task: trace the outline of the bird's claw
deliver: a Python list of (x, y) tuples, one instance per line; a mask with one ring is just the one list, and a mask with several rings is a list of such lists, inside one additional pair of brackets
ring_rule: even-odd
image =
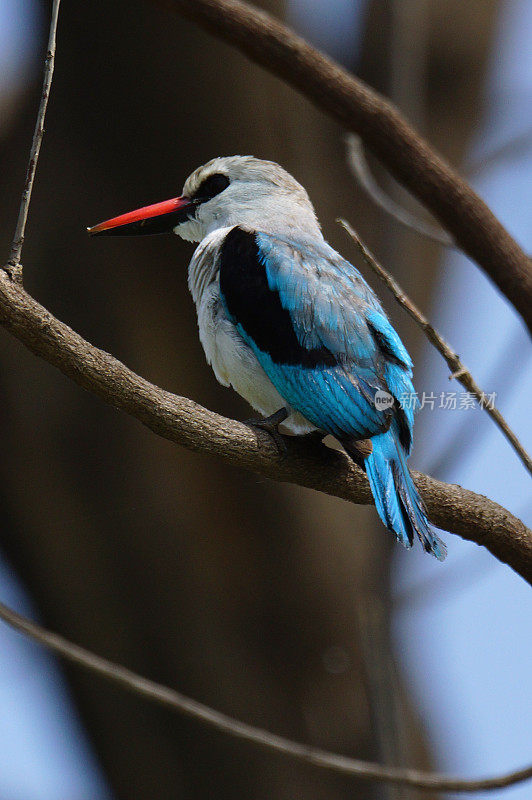
[(287, 455), (288, 451), (284, 436), (278, 431), (278, 426), (287, 419), (288, 415), (287, 409), (283, 407), (269, 417), (262, 419), (250, 419), (245, 421), (245, 423), (255, 428), (266, 431), (270, 435), (277, 447), (279, 458), (284, 459)]

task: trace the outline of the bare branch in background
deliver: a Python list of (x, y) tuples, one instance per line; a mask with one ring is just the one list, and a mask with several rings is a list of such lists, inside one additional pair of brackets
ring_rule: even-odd
[(230, 43), (256, 62), (294, 87), (347, 129), (361, 137), (366, 145), (396, 179), (410, 191), (440, 222), (466, 254), (479, 264), (511, 302), (532, 331), (532, 262), (476, 193), (411, 127), (391, 103), (269, 15), (240, 0), (152, 0), (196, 22), (218, 38)]
[(293, 741), (240, 721), (211, 708), (172, 689), (143, 677), (124, 667), (101, 657), (40, 626), (0, 603), (0, 618), (10, 625), (64, 658), (133, 692), (189, 717), (199, 720), (210, 727), (236, 738), (255, 744), (269, 751), (274, 751), (319, 768), (368, 780), (413, 787), (434, 791), (473, 792), (500, 789), (532, 778), (532, 765), (518, 770), (491, 778), (471, 780), (444, 776), (434, 773), (425, 773), (413, 769), (388, 767), (347, 757)]
[[(347, 155), (347, 162), (353, 175), (359, 184), (363, 188), (374, 203), (403, 226), (445, 247), (459, 249), (453, 238), (442, 228), (422, 219), (398, 203), (379, 186), (370, 169), (364, 151), (364, 146), (360, 137), (349, 133), (346, 137)], [(489, 167), (495, 162), (526, 146), (530, 146), (531, 134), (528, 132), (522, 136), (508, 142), (493, 152), (482, 162), (472, 164), (467, 171), (472, 174), (476, 174)]]
[(451, 236), (439, 227), (421, 219), (398, 203), (385, 192), (379, 185), (371, 172), (365, 156), (363, 143), (360, 137), (350, 133), (346, 138), (347, 150), (347, 161), (353, 175), (359, 184), (366, 192), (376, 205), (402, 225), (407, 228), (446, 247), (457, 248)]
[(511, 445), (528, 471), (532, 474), (532, 460), (497, 408), (487, 401), (487, 395), (482, 391), (458, 356), (405, 293), (393, 277), (383, 268), (364, 244), (356, 232), (346, 220), (340, 219), (339, 222), (354, 241), (368, 266), (372, 269), (391, 291), (399, 303), (424, 332), (431, 343), (445, 359), (451, 372), (449, 379), (456, 379), (476, 398), (483, 409), (490, 415)]
[(21, 254), (24, 241), (25, 230), (33, 186), (44, 130), (44, 122), (53, 75), (56, 46), (56, 37), (60, 0), (54, 0), (52, 9), (49, 36), (45, 61), (44, 77), (40, 105), (38, 113), (31, 148), (24, 189), (22, 195), (16, 227), (9, 257), (5, 269), (17, 282), (22, 282)]

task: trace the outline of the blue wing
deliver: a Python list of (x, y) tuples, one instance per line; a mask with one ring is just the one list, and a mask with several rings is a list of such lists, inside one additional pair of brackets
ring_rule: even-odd
[[(403, 393), (413, 393), (412, 366), (409, 356), (375, 296), (358, 271), (324, 242), (298, 242), (260, 232), (252, 232), (236, 227), (227, 234), (219, 254), (221, 298), (230, 317), (281, 395), (317, 427), (336, 436), (351, 456), (365, 468), (378, 512), (383, 522), (405, 546), (410, 547), (416, 533), (426, 550), (442, 561), (445, 556), (445, 546), (430, 528), (425, 510), (406, 463), (412, 441), (413, 411), (410, 407), (402, 408), (398, 402), (384, 412), (375, 407), (376, 391), (385, 390), (399, 400)], [(361, 459), (353, 440), (371, 437), (373, 449)]]
[(406, 452), (411, 448), (412, 413), (398, 408), (383, 411), (375, 407), (375, 393), (380, 390), (387, 391), (397, 399), (404, 393), (414, 392), (411, 382), (411, 361), (405, 348), (384, 313), (375, 295), (357, 270), (324, 242), (298, 242), (260, 232), (250, 232), (235, 226), (228, 234), (220, 251), (220, 284), (221, 296), (229, 315), (243, 337), (252, 348), (265, 371), (281, 395), (315, 425), (343, 440), (368, 438), (389, 427), (392, 415), (399, 418), (399, 427)]

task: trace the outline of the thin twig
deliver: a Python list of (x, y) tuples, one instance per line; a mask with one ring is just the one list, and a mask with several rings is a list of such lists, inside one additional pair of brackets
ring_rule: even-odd
[(348, 130), (361, 136), (369, 150), (381, 161), (391, 174), (415, 196), (438, 220), (465, 252), (482, 267), (515, 307), (532, 331), (532, 262), (476, 193), (427, 142), (418, 135), (391, 103), (268, 14), (241, 0), (150, 0), (195, 21), (218, 38), (228, 42), (256, 62), (295, 88)]
[(34, 623), (0, 602), (0, 617), (8, 624), (59, 655), (109, 680), (138, 695), (143, 696), (168, 708), (200, 721), (212, 728), (231, 736), (252, 743), (270, 751), (274, 751), (320, 768), (369, 780), (436, 791), (473, 792), (500, 789), (532, 778), (532, 765), (524, 768), (490, 778), (471, 780), (444, 776), (434, 773), (426, 773), (412, 769), (388, 767), (347, 757), (296, 742), (240, 721), (209, 707), (174, 690), (143, 677), (124, 667), (101, 657)]
[(25, 183), (20, 205), (16, 228), (9, 256), (5, 269), (16, 282), (22, 283), (22, 275), (21, 254), (24, 241), (25, 231), (34, 180), (42, 141), (44, 133), (44, 121), (53, 77), (56, 47), (56, 37), (60, 0), (54, 0), (52, 8), (47, 53), (45, 59), (43, 88), (31, 148)]
[(441, 228), (421, 219), (398, 203), (392, 198), (379, 186), (371, 172), (365, 156), (363, 143), (360, 137), (350, 133), (346, 138), (347, 150), (347, 161), (353, 175), (359, 184), (373, 201), (378, 206), (402, 225), (407, 228), (446, 247), (457, 248), (456, 244), (450, 235)]
[(345, 219), (339, 219), (338, 221), (354, 241), (368, 266), (373, 270), (392, 292), (398, 302), (423, 330), (429, 340), (445, 359), (451, 372), (450, 379), (455, 379), (465, 387), (478, 401), (481, 407), (490, 415), (511, 445), (528, 471), (532, 474), (532, 460), (497, 408), (491, 403), (486, 401), (487, 395), (480, 388), (467, 368), (445, 340), (434, 328), (418, 308), (408, 297), (393, 277), (379, 264), (352, 227)]

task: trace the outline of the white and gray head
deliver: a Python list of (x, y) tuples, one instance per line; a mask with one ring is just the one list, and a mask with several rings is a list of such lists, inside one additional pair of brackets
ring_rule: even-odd
[(89, 232), (94, 235), (132, 235), (174, 232), (186, 240), (198, 242), (217, 229), (240, 225), (250, 229), (302, 238), (310, 236), (321, 238), (321, 233), (314, 209), (306, 191), (292, 176), (276, 163), (247, 156), (217, 157), (192, 172), (185, 182), (181, 196), (116, 217), (91, 228)]
[(183, 196), (202, 198), (193, 219), (188, 223), (176, 226), (175, 232), (184, 238), (193, 241), (199, 241), (217, 228), (239, 225), (268, 232), (281, 232), (320, 235), (320, 229), (313, 207), (306, 191), (290, 174), (276, 163), (247, 156), (234, 156), (213, 159), (193, 172), (187, 179), (183, 188)]

